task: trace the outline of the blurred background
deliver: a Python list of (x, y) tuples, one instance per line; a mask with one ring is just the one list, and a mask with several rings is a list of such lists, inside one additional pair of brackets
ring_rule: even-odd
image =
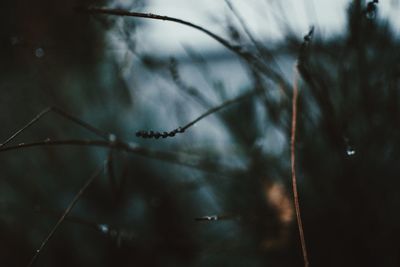
[[(399, 108), (400, 94), (400, 2), (394, 0), (375, 3), (361, 0), (351, 1), (306, 0), (196, 1), (127, 0), (103, 1), (1, 1), (0, 38), (0, 137), (2, 142), (48, 106), (55, 106), (134, 146), (157, 150), (151, 158), (120, 150), (89, 146), (46, 146), (0, 151), (0, 266), (26, 266), (45, 237), (87, 179), (112, 155), (113, 160), (88, 189), (41, 253), (35, 266), (302, 266), (303, 262), (292, 198), (290, 170), (290, 141), (292, 85), (295, 81), (294, 67), (300, 56), (297, 156), (298, 183), (306, 242), (311, 266), (400, 266), (399, 166), (400, 150)], [(48, 140), (100, 140), (97, 136), (59, 114), (49, 113), (6, 146)], [(76, 12), (75, 6), (98, 6), (177, 17), (202, 26), (224, 38), (250, 55), (265, 68), (256, 68), (254, 62), (242, 58), (208, 36), (192, 28), (171, 22)], [(247, 92), (254, 93), (199, 121), (184, 133), (165, 139), (141, 139), (134, 134), (139, 130), (170, 131), (191, 121), (206, 111)], [(164, 151), (173, 153), (176, 162), (172, 163), (156, 156)], [(303, 38), (312, 26), (316, 27), (312, 41), (305, 46)]]

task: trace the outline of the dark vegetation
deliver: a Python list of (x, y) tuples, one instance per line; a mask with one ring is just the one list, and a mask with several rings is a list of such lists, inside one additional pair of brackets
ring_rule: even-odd
[[(143, 3), (137, 3), (136, 12), (116, 9), (96, 8), (103, 3), (43, 0), (35, 4), (28, 1), (2, 1), (0, 57), (1, 120), (0, 171), (0, 266), (303, 266), (310, 262), (310, 266), (400, 266), (399, 164), (400, 148), (399, 133), (400, 42), (379, 12), (379, 1), (353, 1), (349, 4), (346, 31), (328, 39), (320, 39), (317, 26), (306, 33), (289, 33), (278, 49), (258, 40), (247, 28), (246, 21), (231, 3), (227, 4), (238, 23), (228, 25), (226, 39), (188, 21), (139, 12)], [(211, 100), (197, 84), (183, 75), (180, 59), (166, 59), (148, 55), (135, 54), (135, 41), (130, 36), (144, 19), (166, 20), (157, 23), (176, 23), (196, 28), (217, 41), (244, 65), (251, 83), (236, 94), (230, 93), (222, 80), (213, 80), (207, 61), (199, 52), (187, 51), (192, 62), (210, 83), (218, 101)], [(115, 60), (107, 53), (105, 33), (111, 30), (121, 16), (125, 17), (120, 36), (137, 57), (142, 71), (151, 74), (166, 73), (180, 99), (163, 99), (160, 105), (176, 109), (168, 111), (171, 120), (163, 124), (161, 109), (136, 113), (137, 108), (151, 103), (137, 103), (142, 91), (128, 82)], [(270, 129), (283, 133), (283, 149), (279, 154), (256, 144)], [(201, 143), (195, 138), (212, 130), (227, 138)], [(289, 67), (281, 66), (280, 61), (291, 61)], [(279, 141), (276, 136), (269, 145)]]

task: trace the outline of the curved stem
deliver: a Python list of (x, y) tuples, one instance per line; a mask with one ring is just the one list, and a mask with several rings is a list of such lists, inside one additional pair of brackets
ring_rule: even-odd
[(197, 169), (208, 172), (215, 172), (224, 175), (238, 171), (238, 170), (219, 164), (209, 162), (205, 162), (204, 166), (200, 158), (191, 156), (191, 155), (184, 153), (148, 149), (133, 143), (127, 143), (119, 141), (113, 143), (103, 140), (91, 140), (71, 139), (66, 140), (50, 140), (28, 143), (21, 143), (17, 145), (0, 148), (0, 153), (2, 152), (36, 147), (55, 146), (91, 146), (96, 147), (111, 148), (136, 154), (136, 155), (148, 158), (165, 161), (171, 163), (178, 164), (183, 166)]
[(95, 7), (91, 6), (87, 7), (79, 6), (75, 8), (77, 11), (92, 14), (102, 14), (120, 16), (125, 16), (142, 18), (158, 20), (169, 21), (185, 25), (198, 30), (204, 33), (212, 38), (221, 44), (228, 49), (237, 54), (237, 55), (248, 63), (250, 67), (256, 69), (267, 76), (267, 77), (280, 83), (286, 85), (286, 83), (282, 76), (263, 62), (263, 61), (256, 57), (252, 54), (244, 50), (239, 46), (231, 44), (229, 41), (212, 32), (209, 30), (191, 22), (173, 17), (159, 15), (150, 13), (132, 12), (120, 9), (114, 9), (99, 7)]

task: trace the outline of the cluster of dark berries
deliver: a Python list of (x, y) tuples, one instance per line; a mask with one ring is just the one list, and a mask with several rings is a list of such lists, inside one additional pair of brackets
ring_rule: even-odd
[(178, 133), (182, 133), (186, 130), (184, 128), (180, 127), (170, 132), (163, 132), (145, 131), (140, 131), (136, 132), (136, 136), (138, 137), (147, 138), (153, 138), (157, 139), (162, 138), (173, 137)]

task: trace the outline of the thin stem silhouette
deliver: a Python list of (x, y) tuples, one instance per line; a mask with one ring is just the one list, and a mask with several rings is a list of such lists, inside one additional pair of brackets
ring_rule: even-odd
[(211, 31), (191, 22), (173, 17), (160, 15), (149, 13), (145, 13), (128, 11), (120, 9), (113, 9), (109, 8), (88, 6), (89, 7), (79, 6), (75, 8), (77, 11), (92, 14), (104, 14), (109, 15), (124, 16), (144, 18), (158, 20), (169, 21), (174, 22), (188, 26), (196, 29), (204, 33), (217, 41), (230, 50), (239, 55), (243, 57), (249, 56), (244, 52), (243, 52), (239, 46), (232, 45), (229, 41), (212, 32)]
[(291, 172), (292, 184), (294, 203), (299, 233), (301, 244), (304, 263), (304, 266), (307, 267), (310, 265), (308, 260), (306, 243), (305, 241), (303, 225), (301, 217), (301, 211), (299, 202), (299, 198), (297, 186), (296, 166), (295, 163), (296, 159), (295, 154), (296, 137), (297, 117), (297, 112), (298, 90), (298, 77), (297, 64), (295, 64), (294, 69), (294, 74), (292, 104), (292, 112), (291, 135), (291, 147), (290, 145), (291, 151)]
[(198, 30), (204, 33), (212, 38), (237, 55), (249, 64), (250, 67), (259, 71), (264, 74), (269, 78), (278, 82), (282, 84), (287, 85), (285, 81), (281, 75), (267, 65), (261, 60), (242, 48), (241, 46), (233, 45), (227, 40), (207, 29), (191, 22), (173, 17), (154, 14), (150, 13), (132, 12), (120, 9), (115, 9), (100, 7), (95, 7), (91, 6), (87, 7), (83, 6), (78, 6), (74, 8), (76, 11), (91, 14), (101, 14), (119, 16), (125, 16), (134, 17), (157, 20), (169, 21), (181, 24)]
[(94, 181), (103, 172), (105, 164), (101, 164), (103, 165), (95, 171), (84, 184), (80, 189), (78, 192), (71, 201), (57, 222), (42, 242), (38, 249), (36, 250), (34, 255), (31, 259), (31, 260), (27, 266), (30, 267), (35, 263), (43, 249), (44, 249), (59, 227), (64, 221), (83, 194), (86, 190)]
[(37, 122), (48, 113), (53, 112), (65, 118), (86, 129), (100, 137), (105, 138), (103, 139), (108, 139), (109, 135), (109, 134), (106, 133), (84, 121), (78, 118), (59, 108), (52, 106), (54, 107), (48, 107), (43, 110), (40, 112), (31, 120), (21, 128), (18, 130), (8, 138), (1, 144), (0, 143), (0, 148), (4, 147), (5, 146), (17, 137), (22, 133), (33, 125)]
[(256, 93), (257, 92), (252, 90), (252, 91), (244, 93), (245, 94), (240, 95), (235, 98), (228, 100), (219, 105), (208, 110), (204, 113), (195, 119), (183, 126), (177, 128), (172, 131), (168, 132), (164, 132), (144, 131), (138, 131), (135, 136), (146, 138), (155, 138), (157, 139), (161, 137), (165, 138), (168, 137), (173, 137), (178, 133), (184, 133), (187, 129), (191, 127), (198, 122), (208, 116), (220, 111), (220, 110), (249, 97)]
[(51, 108), (49, 107), (45, 109), (37, 114), (34, 118), (21, 128), (18, 130), (8, 138), (1, 144), (0, 143), (0, 148), (1, 148), (6, 145), (31, 126), (39, 120), (45, 115), (51, 111)]
[(276, 60), (273, 54), (264, 46), (258, 41), (256, 39), (251, 32), (247, 24), (239, 12), (234, 6), (231, 2), (230, 0), (225, 0), (225, 2), (235, 17), (236, 17), (240, 24), (242, 28), (248, 37), (249, 39), (257, 50), (261, 57), (265, 55), (268, 56), (271, 60), (273, 64), (275, 64), (279, 71), (282, 76), (283, 72), (279, 64)]
[(255, 94), (255, 91), (251, 91), (246, 93), (245, 93), (237, 97), (226, 101), (221, 104), (220, 105), (210, 109), (192, 121), (186, 124), (186, 125), (181, 128), (184, 130), (186, 130), (201, 120), (210, 115), (219, 111), (220, 110), (240, 101), (245, 99)]
[(35, 147), (58, 146), (80, 146), (95, 147), (112, 148), (116, 150), (120, 150), (132, 153), (139, 156), (163, 161), (208, 172), (213, 172), (228, 176), (232, 173), (236, 173), (241, 170), (230, 168), (219, 163), (217, 164), (210, 162), (206, 162), (205, 166), (201, 165), (203, 164), (201, 158), (188, 154), (179, 152), (175, 152), (156, 150), (145, 148), (134, 143), (127, 143), (119, 141), (113, 144), (108, 141), (102, 140), (91, 140), (69, 139), (67, 140), (50, 140), (28, 143), (23, 143), (13, 146), (4, 147), (0, 149), (0, 153), (8, 151), (25, 149)]

